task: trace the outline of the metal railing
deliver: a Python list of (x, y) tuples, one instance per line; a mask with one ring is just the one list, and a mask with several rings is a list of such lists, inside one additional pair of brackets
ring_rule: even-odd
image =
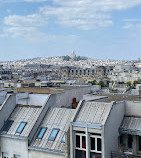
[(141, 158), (141, 156), (131, 155), (118, 152), (111, 152), (111, 158)]

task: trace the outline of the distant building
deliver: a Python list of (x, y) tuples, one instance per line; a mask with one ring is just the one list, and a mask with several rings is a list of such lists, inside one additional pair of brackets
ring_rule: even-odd
[(61, 71), (62, 75), (62, 78), (67, 78), (65, 79), (70, 78), (70, 79), (77, 78), (93, 78), (104, 79), (102, 78), (106, 77), (106, 67), (102, 66), (97, 67), (93, 68), (87, 68), (83, 69), (83, 68), (70, 67), (66, 66), (67, 67), (62, 67)]
[(73, 50), (70, 56), (73, 60), (76, 56), (75, 52)]

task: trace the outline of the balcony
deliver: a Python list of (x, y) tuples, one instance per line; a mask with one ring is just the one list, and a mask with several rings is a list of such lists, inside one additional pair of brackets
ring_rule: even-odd
[(126, 153), (115, 152), (111, 152), (111, 158), (141, 158), (141, 156), (131, 155), (133, 154), (129, 153), (124, 154)]

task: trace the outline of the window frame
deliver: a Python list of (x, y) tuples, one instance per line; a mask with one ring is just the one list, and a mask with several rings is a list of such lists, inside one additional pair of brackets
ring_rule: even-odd
[(21, 158), (21, 155), (14, 154), (13, 157), (14, 158)]
[[(14, 122), (14, 120), (8, 120), (4, 123), (2, 130), (4, 132), (8, 132)], [(7, 127), (5, 127), (6, 125), (9, 121), (11, 121), (11, 123), (7, 129), (8, 130), (5, 130), (3, 129)]]
[(2, 152), (2, 158), (9, 158), (9, 154), (5, 152)]
[(141, 154), (141, 150), (139, 150), (139, 137), (141, 137), (141, 136), (137, 135), (139, 136), (135, 136), (137, 137), (137, 153), (140, 154)]
[[(22, 133), (24, 129), (27, 124), (27, 122), (22, 122), (21, 122), (16, 131), (16, 133), (21, 134)], [(22, 123), (24, 123), (24, 125), (21, 131), (19, 132), (18, 130), (20, 127)]]
[[(36, 139), (40, 139), (38, 140), (42, 139), (45, 134), (46, 130), (47, 132), (47, 127), (40, 127), (40, 129), (36, 137)], [(43, 130), (41, 129), (45, 129), (45, 130), (42, 135), (41, 137), (37, 137), (39, 136), (41, 131)]]
[[(102, 153), (102, 136), (96, 135), (94, 135), (90, 134), (90, 152), (98, 153)], [(95, 150), (92, 150), (91, 147), (91, 138), (95, 138)], [(101, 151), (96, 150), (98, 149), (97, 140), (97, 139), (101, 139)]]
[[(56, 138), (60, 130), (61, 129), (55, 128), (53, 128), (48, 139), (48, 141), (55, 141)], [(51, 136), (54, 130), (57, 130), (57, 132), (55, 136), (55, 137), (52, 138)]]
[[(82, 145), (82, 137), (85, 137), (85, 143), (86, 141), (86, 134), (82, 133), (75, 133), (75, 139), (76, 137), (76, 136), (80, 136), (80, 147), (76, 147), (76, 141), (75, 144), (75, 149), (80, 150), (86, 151), (86, 148), (83, 148)], [(85, 146), (86, 146), (86, 145), (85, 144)]]

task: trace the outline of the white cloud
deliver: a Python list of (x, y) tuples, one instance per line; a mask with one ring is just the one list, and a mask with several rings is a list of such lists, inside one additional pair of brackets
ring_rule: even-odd
[(30, 15), (24, 16), (15, 15), (11, 15), (4, 18), (4, 22), (6, 25), (13, 26), (23, 26), (21, 27), (26, 26), (28, 27), (35, 26), (33, 27), (37, 26), (41, 26), (46, 25), (47, 21), (48, 20), (44, 19), (44, 17), (38, 14), (34, 14)]
[(50, 35), (40, 32), (37, 28), (33, 27), (9, 27), (11, 28), (7, 28), (3, 30), (3, 34), (0, 34), (0, 38), (8, 37), (18, 39), (24, 39), (29, 41), (44, 42), (55, 40), (64, 41), (68, 41), (77, 40), (79, 37), (75, 35), (65, 35), (67, 36), (59, 35)]
[(85, 30), (94, 29), (100, 27), (104, 27), (109, 26), (113, 24), (112, 19), (111, 11), (116, 10), (120, 10), (127, 9), (131, 7), (133, 7), (137, 5), (141, 5), (141, 0), (76, 0), (71, 0), (67, 1), (63, 0), (53, 0), (54, 4), (58, 5), (54, 7), (47, 6), (40, 8), (40, 12), (46, 16), (51, 18), (55, 18), (56, 19), (56, 23), (60, 24), (64, 26), (68, 26), (72, 27), (73, 26), (80, 29)]
[(20, 2), (45, 2), (49, 0), (0, 0), (0, 3), (7, 3)]
[[(57, 24), (68, 27), (75, 27), (79, 29), (86, 30), (95, 29), (95, 28), (111, 26), (113, 24), (111, 11), (116, 10), (121, 10), (136, 6), (137, 5), (141, 5), (141, 0), (52, 0), (52, 1), (54, 5), (50, 6), (49, 3), (47, 6), (41, 7), (39, 12), (34, 14), (25, 16), (13, 15), (6, 17), (4, 21), (6, 25), (15, 26), (29, 26), (29, 27), (33, 26), (35, 27), (45, 25), (47, 24), (48, 19), (54, 20)], [(20, 0), (18, 1), (37, 2), (46, 1), (48, 0)]]
[(124, 19), (124, 22), (140, 22), (141, 20), (141, 19)]
[(132, 24), (125, 24), (123, 27), (123, 29), (130, 29), (134, 27), (134, 25)]
[[(50, 20), (64, 27), (74, 27), (78, 29), (85, 30), (90, 30), (105, 27), (111, 26), (113, 24), (112, 17), (112, 11), (117, 10), (122, 10), (130, 8), (139, 5), (141, 5), (141, 0), (52, 0), (52, 5), (48, 4), (47, 6), (41, 7), (40, 7), (38, 12), (37, 13), (25, 16), (17, 15), (10, 15), (4, 18), (4, 23), (8, 28), (5, 29), (5, 31), (4, 35), (9, 35), (14, 38), (19, 37), (21, 37), (29, 39), (32, 38), (29, 36), (35, 37), (33, 36), (38, 37), (46, 40), (46, 39), (50, 38), (45, 34), (40, 31), (40, 26), (47, 26)], [(47, 0), (16, 0), (17, 1), (22, 2), (20, 1), (33, 2), (38, 2), (49, 1)], [(132, 24), (128, 23), (126, 23), (123, 27), (124, 29), (128, 29), (132, 27)], [(11, 1), (16, 1), (14, 0), (10, 0)], [(6, 0), (4, 1), (10, 1)]]

